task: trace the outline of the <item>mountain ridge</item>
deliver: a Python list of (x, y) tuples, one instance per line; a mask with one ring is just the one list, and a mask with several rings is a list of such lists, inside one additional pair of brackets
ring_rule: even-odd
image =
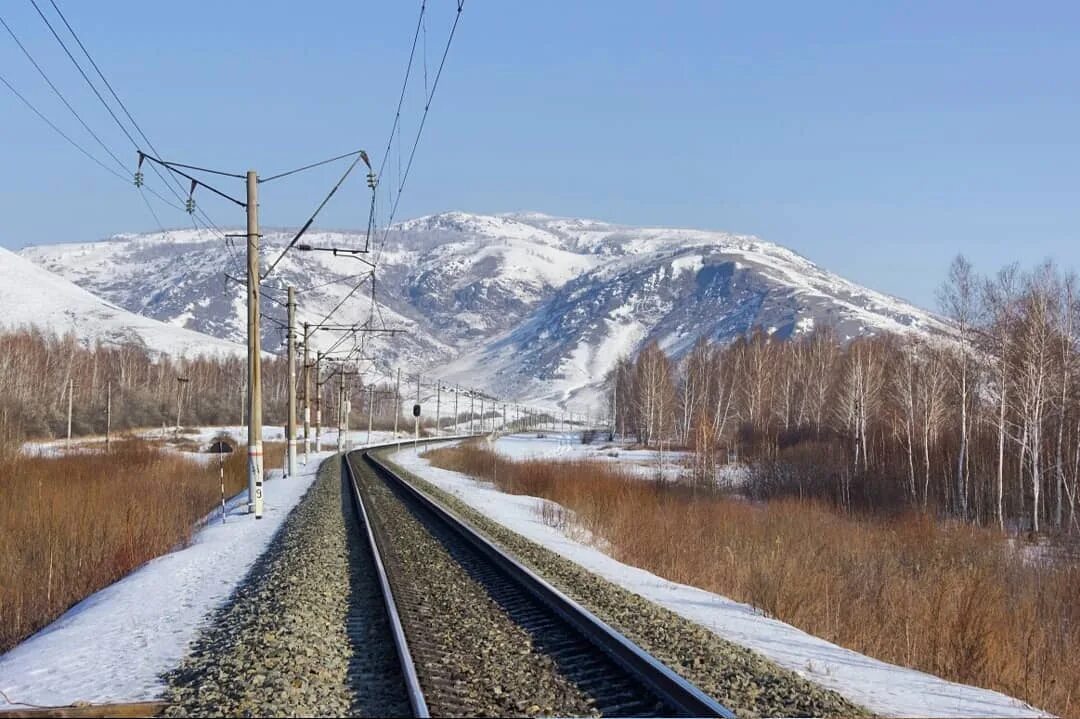
[[(945, 321), (900, 299), (858, 285), (828, 271), (790, 249), (753, 236), (692, 229), (644, 228), (530, 212), (484, 215), (453, 211), (404, 220), (372, 239), (380, 270), (376, 290), (381, 307), (377, 316), (371, 312), (369, 287), (359, 282), (367, 266), (322, 252), (289, 252), (271, 279), (267, 314), (280, 313), (271, 303), (285, 283), (301, 288), (299, 319), (315, 323), (352, 288), (337, 317), (343, 322), (371, 321), (410, 330), (392, 343), (376, 338), (366, 345), (383, 369), (400, 364), (500, 392), (567, 402), (594, 387), (618, 356), (654, 339), (677, 356), (702, 335), (725, 343), (758, 327), (779, 338), (795, 337), (827, 323), (844, 339), (884, 332), (947, 333)], [(240, 270), (239, 249), (227, 249), (209, 233), (182, 230), (165, 233), (127, 233), (97, 242), (28, 247), (20, 254), (123, 307), (220, 337), (244, 338), (243, 287), (223, 281), (224, 272)], [(363, 247), (364, 232), (312, 231), (304, 238), (310, 245)], [(289, 231), (266, 229), (263, 236), (264, 262), (273, 259), (292, 236)], [(269, 348), (281, 339), (274, 329), (265, 328)]]

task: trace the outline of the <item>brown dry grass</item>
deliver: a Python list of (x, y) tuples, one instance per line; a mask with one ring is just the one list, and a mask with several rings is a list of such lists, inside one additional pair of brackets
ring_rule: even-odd
[(607, 541), (613, 557), (675, 581), (700, 587), (752, 604), (773, 616), (823, 638), (883, 660), (920, 669), (953, 680), (996, 689), (1066, 717), (1080, 712), (1080, 565), (1028, 560), (1001, 536), (985, 529), (943, 524), (915, 515), (885, 521), (853, 518), (820, 503), (792, 500), (757, 504), (720, 496), (692, 496), (684, 489), (640, 481), (602, 462), (509, 461), (473, 445), (435, 450), (427, 455), (439, 466), (495, 482), (503, 491), (548, 498), (570, 511), (545, 513), (544, 520), (552, 525), (580, 527)]
[[(111, 453), (86, 453), (54, 457), (30, 457), (10, 452), (0, 453), (0, 595), (0, 653), (56, 618), (79, 600), (117, 580), (145, 562), (189, 541), (195, 524), (221, 502), (217, 462), (204, 464), (173, 451), (163, 450), (135, 439), (118, 443)], [(231, 495), (246, 487), (246, 454), (241, 450), (226, 460), (226, 494)], [(283, 444), (265, 445), (267, 467), (280, 466)]]

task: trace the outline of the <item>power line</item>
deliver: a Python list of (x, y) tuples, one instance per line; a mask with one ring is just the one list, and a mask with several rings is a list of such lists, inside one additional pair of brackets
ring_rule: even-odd
[(458, 0), (457, 9), (437, 71), (433, 80), (430, 93), (426, 95), (424, 109), (404, 172), (400, 179), (396, 194), (384, 229), (383, 238), (376, 252), (376, 265), (380, 255), (397, 210), (408, 176), (412, 166), (429, 112), (431, 104), (438, 86), (463, 10), (464, 0)]
[[(91, 64), (94, 69), (113, 97), (120, 106), (124, 113), (135, 128), (138, 133), (147, 144), (150, 149), (157, 155), (161, 154), (152, 143), (136, 121), (105, 76), (91, 55), (58, 6), (54, 0), (49, 0), (52, 6), (63, 22), (65, 26), (71, 34)], [(45, 21), (52, 31), (52, 26), (37, 7), (35, 0), (31, 0), (31, 2)], [(90, 83), (95, 92), (101, 100), (101, 97), (96, 88)], [(67, 49), (61, 41), (61, 44), (67, 53)], [(109, 112), (116, 119), (110, 107)], [(125, 133), (131, 140), (131, 136), (124, 130)], [(137, 143), (132, 140), (133, 144), (137, 147)], [(102, 100), (108, 109), (109, 106)], [(57, 34), (53, 31), (54, 36)], [(80, 74), (82, 70), (80, 66)], [(59, 42), (59, 37), (57, 37)]]
[(0, 22), (26, 57), (56, 95), (89, 134), (116, 163), (122, 170), (126, 167), (119, 158), (89, 126), (57, 87), (23, 44), (12, 29), (4, 19), (0, 16)]
[[(50, 3), (114, 99), (152, 152), (157, 156), (161, 154), (150, 140), (106, 77), (54, 0), (50, 0)], [(139, 145), (91, 80), (60, 37), (35, 0), (30, 0), (36, 11), (100, 102), (104, 105), (110, 116), (136, 149), (140, 150)], [(184, 202), (183, 196), (178, 192), (177, 187), (182, 193), (183, 187), (175, 177), (167, 175), (175, 184), (175, 188), (157, 168), (152, 166), (152, 170), (180, 203)], [(199, 213), (209, 228), (213, 227), (223, 238), (224, 234), (204, 210), (198, 209)], [(197, 223), (192, 215), (192, 225), (198, 230)]]
[[(50, 128), (89, 159), (110, 174), (116, 177), (125, 184), (130, 184), (130, 179), (122, 175), (107, 165), (77, 142), (70, 137), (46, 116), (13, 86), (7, 79), (0, 75), (0, 82), (8, 88), (19, 100)], [(152, 188), (144, 188), (165, 204), (177, 210), (183, 210), (178, 206), (173, 204)]]
[(99, 165), (103, 169), (126, 183), (130, 181), (125, 177), (107, 165), (79, 144), (65, 133), (42, 113), (0, 74), (0, 81), (20, 100), (33, 112), (54, 131), (92, 161)]
[(401, 111), (406, 93), (421, 27), (426, 9), (426, 0), (421, 0), (421, 6), (416, 28), (414, 35), (401, 91), (387, 145), (378, 173), (379, 178), (381, 179), (391, 148), (395, 132), (398, 128), (400, 120)]

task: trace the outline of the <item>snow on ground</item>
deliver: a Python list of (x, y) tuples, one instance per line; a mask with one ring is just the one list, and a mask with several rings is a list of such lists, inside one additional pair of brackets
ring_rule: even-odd
[(1016, 717), (1047, 716), (1022, 702), (997, 692), (950, 682), (922, 672), (890, 664), (853, 652), (763, 615), (750, 606), (697, 588), (671, 582), (641, 569), (618, 562), (597, 549), (574, 540), (542, 522), (540, 509), (547, 500), (532, 497), (508, 495), (459, 473), (433, 467), (426, 459), (406, 450), (392, 455), (394, 460), (495, 521), (619, 585), (715, 632), (718, 636), (747, 647), (814, 682), (837, 691), (875, 713), (896, 716), (953, 717)]
[[(246, 514), (246, 490), (228, 500), (224, 524), (219, 509), (207, 516), (205, 525), (196, 533), (190, 546), (152, 560), (131, 574), (83, 600), (50, 625), (0, 657), (0, 688), (12, 701), (51, 706), (67, 705), (77, 701), (99, 702), (148, 700), (159, 696), (164, 686), (159, 676), (178, 665), (206, 616), (232, 593), (315, 478), (320, 462), (333, 454), (326, 452), (312, 456), (295, 478), (283, 479), (280, 470), (274, 470), (265, 484), (265, 508), (262, 520)], [(0, 711), (6, 706), (0, 697)]]
[[(582, 443), (582, 432), (552, 432), (543, 431), (510, 434), (499, 437), (494, 444), (495, 451), (510, 459), (542, 459), (564, 461), (589, 459), (616, 463), (642, 479), (658, 479), (662, 467), (664, 479), (671, 481), (690, 476), (690, 453), (685, 451), (664, 451), (662, 465), (659, 451), (650, 449), (634, 448), (628, 440), (620, 439), (614, 441), (598, 440), (588, 444)], [(717, 486), (736, 487), (746, 482), (748, 469), (745, 465), (730, 464), (717, 467)]]

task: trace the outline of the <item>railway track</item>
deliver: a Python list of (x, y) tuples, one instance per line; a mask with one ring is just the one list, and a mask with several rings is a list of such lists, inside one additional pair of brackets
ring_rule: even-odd
[(364, 534), (371, 549), (411, 711), (415, 716), (537, 714), (620, 716), (734, 716), (731, 712), (574, 602), (397, 475), (370, 453), (358, 450), (345, 456), (342, 469)]

